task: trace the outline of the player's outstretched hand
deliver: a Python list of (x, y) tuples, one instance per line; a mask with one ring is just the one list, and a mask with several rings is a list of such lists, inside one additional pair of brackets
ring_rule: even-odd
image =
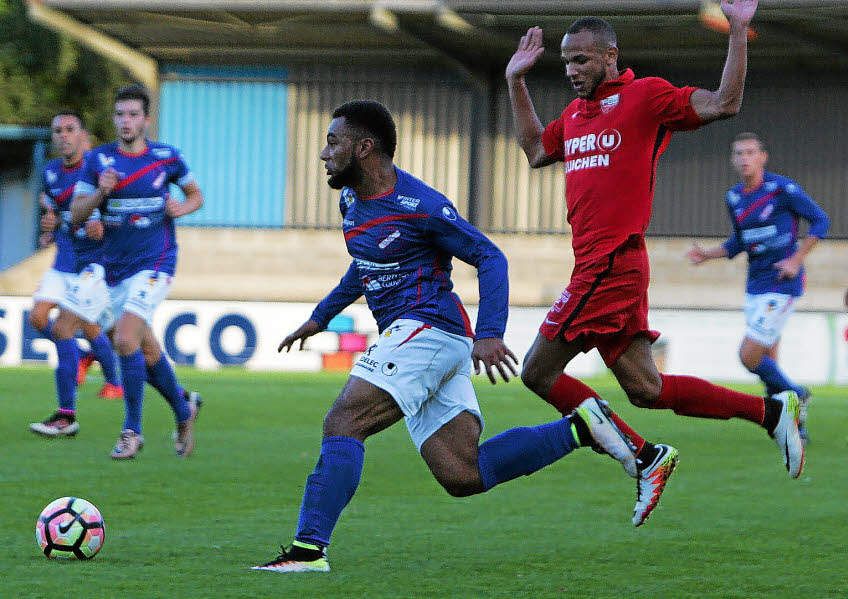
[(47, 209), (41, 217), (40, 226), (42, 232), (52, 232), (57, 228), (58, 224), (58, 219), (55, 211), (51, 209)]
[(295, 342), (300, 341), (299, 350), (303, 349), (305, 340), (310, 337), (321, 331), (319, 324), (312, 320), (308, 320), (300, 326), (297, 330), (286, 337), (278, 346), (278, 352), (282, 352), (284, 347), (288, 353)]
[(742, 26), (746, 26), (751, 22), (758, 5), (758, 0), (721, 0), (721, 8), (731, 25), (736, 24)]
[(109, 195), (113, 191), (117, 184), (119, 179), (117, 171), (113, 168), (109, 167), (101, 173), (98, 178), (98, 188), (100, 189), (104, 196)]
[(793, 279), (798, 276), (801, 266), (802, 265), (791, 258), (786, 258), (776, 262), (773, 266), (773, 268), (779, 271), (778, 278), (780, 280)]
[(694, 243), (690, 249), (686, 252), (686, 257), (690, 262), (691, 264), (696, 265), (703, 263), (707, 258), (703, 248), (696, 243)]
[(472, 352), (472, 357), (476, 374), (480, 374), (482, 364), (491, 383), (495, 385), (497, 381), (493, 369), (497, 369), (505, 383), (510, 380), (507, 370), (514, 376), (518, 375), (516, 368), (518, 364), (517, 359), (513, 353), (500, 338), (485, 338), (475, 341)]
[(103, 223), (101, 220), (87, 220), (84, 226), (87, 237), (92, 240), (97, 241), (101, 240), (103, 238), (105, 231)]
[(544, 49), (543, 30), (538, 27), (531, 27), (521, 39), (519, 43), (516, 51), (511, 58), (505, 70), (505, 77), (508, 79), (520, 77), (527, 73), (544, 53)]

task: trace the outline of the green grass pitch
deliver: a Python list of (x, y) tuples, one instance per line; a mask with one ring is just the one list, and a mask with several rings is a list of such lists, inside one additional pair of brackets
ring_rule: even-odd
[[(681, 463), (653, 517), (639, 530), (629, 524), (636, 486), (613, 461), (583, 448), (532, 477), (515, 480), (482, 496), (456, 500), (441, 491), (416, 453), (402, 423), (368, 441), (362, 484), (337, 527), (330, 551), (331, 573), (284, 575), (248, 569), (275, 556), (279, 543), (289, 542), (296, 523), (303, 484), (317, 457), (322, 416), (344, 382), (341, 375), (180, 371), (186, 385), (202, 392), (207, 401), (198, 423), (196, 455), (182, 462), (173, 455), (170, 412), (158, 394), (148, 388), (144, 421), (146, 446), (136, 461), (114, 462), (107, 456), (121, 426), (122, 403), (97, 400), (98, 376), (81, 388), (78, 409), (82, 431), (75, 439), (46, 440), (29, 433), (27, 423), (44, 417), (54, 408), (52, 371), (45, 368), (0, 369), (0, 489), (3, 542), (0, 557), (0, 597), (526, 597), (657, 598), (848, 597), (848, 476), (846, 472), (848, 405), (844, 388), (817, 388), (810, 418), (811, 441), (806, 471), (798, 481), (789, 480), (774, 442), (751, 423), (698, 420), (632, 408), (611, 378), (589, 381), (619, 412), (650, 439), (672, 443), (681, 450)], [(108, 527), (105, 549), (91, 562), (56, 562), (41, 555), (34, 541), (35, 518), (48, 501), (67, 494), (87, 498), (101, 509)], [(506, 428), (554, 419), (554, 411), (514, 382), (508, 385), (478, 384), (488, 437)]]

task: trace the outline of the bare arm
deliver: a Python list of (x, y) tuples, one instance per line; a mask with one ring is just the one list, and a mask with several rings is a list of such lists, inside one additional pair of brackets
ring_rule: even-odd
[(779, 271), (779, 279), (791, 279), (797, 276), (802, 266), (805, 259), (812, 249), (817, 245), (819, 238), (815, 236), (807, 236), (800, 244), (795, 253), (791, 256), (775, 263), (772, 267)]
[(692, 265), (698, 265), (709, 260), (727, 257), (728, 253), (726, 249), (723, 245), (720, 245), (708, 248), (703, 248), (695, 242), (686, 255)]
[(718, 90), (714, 91), (699, 89), (692, 93), (690, 100), (692, 108), (704, 123), (731, 117), (738, 113), (741, 108), (747, 67), (747, 27), (751, 20), (757, 7), (758, 0), (722, 0), (721, 7), (730, 24), (728, 52)]
[(173, 218), (177, 218), (194, 212), (200, 208), (203, 204), (204, 199), (201, 191), (198, 185), (191, 181), (181, 188), (185, 196), (185, 200), (181, 202), (169, 197), (166, 203), (166, 213)]
[(98, 180), (98, 187), (93, 193), (78, 196), (74, 198), (71, 204), (71, 214), (72, 224), (79, 225), (88, 220), (95, 208), (98, 208), (106, 197), (113, 191), (118, 182), (118, 176), (117, 171), (110, 167), (99, 175)]
[(525, 81), (524, 76), (535, 64), (544, 52), (542, 28), (532, 27), (521, 39), (517, 49), (506, 68), (505, 75), (507, 82), (514, 124), (519, 144), (525, 153), (531, 167), (538, 168), (555, 162), (545, 152), (542, 142), (542, 135), (544, 128), (537, 114)]

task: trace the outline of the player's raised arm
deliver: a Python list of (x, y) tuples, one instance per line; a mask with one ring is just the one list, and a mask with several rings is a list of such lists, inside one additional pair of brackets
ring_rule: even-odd
[(690, 99), (692, 108), (704, 123), (731, 117), (738, 113), (741, 108), (747, 67), (747, 28), (757, 8), (758, 0), (722, 0), (721, 7), (730, 24), (728, 52), (719, 88), (715, 91), (700, 89), (693, 92)]
[(537, 168), (555, 162), (546, 154), (542, 141), (543, 126), (537, 114), (524, 77), (544, 53), (542, 28), (532, 26), (521, 39), (516, 51), (509, 61), (505, 71), (516, 134), (519, 143), (527, 156), (530, 167)]
[(287, 352), (298, 339), (300, 343), (299, 349), (303, 349), (303, 344), (306, 339), (326, 329), (331, 319), (363, 295), (364, 291), (357, 272), (356, 263), (352, 262), (349, 268), (336, 287), (317, 305), (309, 319), (294, 332), (285, 338), (278, 347), (278, 353), (285, 348)]

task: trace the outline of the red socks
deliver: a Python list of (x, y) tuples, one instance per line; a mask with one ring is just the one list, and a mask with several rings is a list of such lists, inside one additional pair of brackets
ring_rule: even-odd
[(677, 415), (718, 419), (743, 418), (762, 425), (765, 411), (763, 398), (735, 391), (712, 384), (705, 380), (690, 376), (671, 375), (661, 374), (662, 388), (659, 398), (650, 408), (657, 409), (672, 409)]
[[(581, 403), (585, 400), (592, 397), (599, 398), (600, 396), (592, 389), (580, 381), (563, 373), (558, 377), (545, 400), (565, 416), (569, 414)], [(625, 423), (614, 411), (610, 416), (622, 433), (628, 436), (636, 447), (636, 453), (640, 452), (646, 441)]]

